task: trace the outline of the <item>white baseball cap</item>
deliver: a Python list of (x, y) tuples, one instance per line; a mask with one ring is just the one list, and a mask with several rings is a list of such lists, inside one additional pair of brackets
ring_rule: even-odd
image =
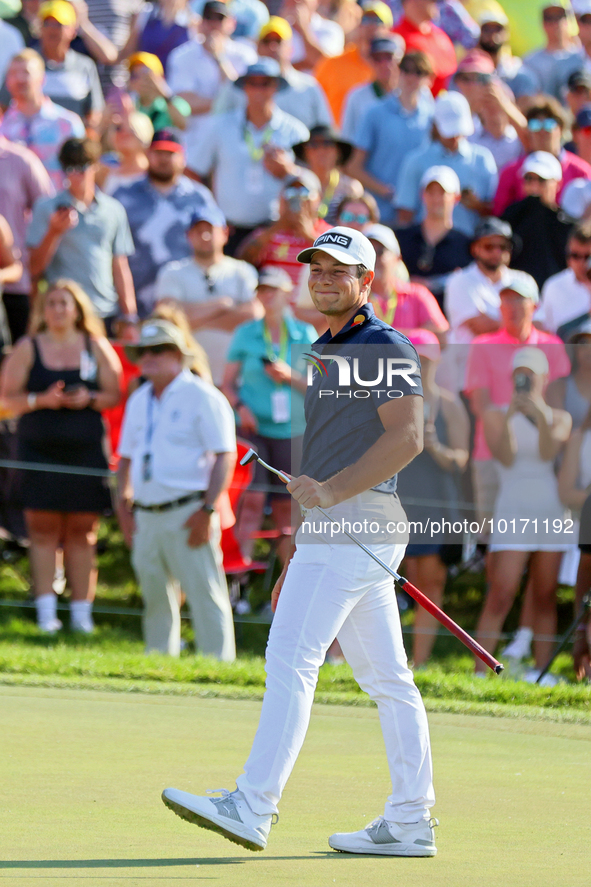
[(501, 5), (497, 1), (495, 3), (484, 9), (480, 14), (476, 16), (477, 23), (482, 27), (484, 24), (493, 23), (501, 24), (505, 27), (509, 25), (509, 20)]
[(392, 229), (382, 224), (374, 224), (365, 229), (364, 233), (367, 238), (378, 242), (389, 251), (393, 253), (397, 256), (400, 256), (400, 248), (399, 243)]
[(315, 240), (313, 245), (298, 254), (297, 260), (304, 264), (310, 264), (314, 252), (319, 250), (348, 265), (363, 265), (371, 271), (375, 270), (376, 253), (371, 243), (365, 235), (354, 229), (343, 226), (337, 226), (326, 231)]
[(429, 168), (423, 175), (420, 182), (420, 189), (423, 190), (431, 183), (436, 182), (448, 193), (461, 194), (461, 188), (460, 181), (455, 171), (449, 167), (444, 165), (437, 165)]
[(537, 151), (528, 155), (522, 165), (520, 173), (522, 177), (527, 173), (533, 173), (546, 180), (553, 180), (559, 182), (562, 180), (562, 168), (560, 163), (556, 157), (548, 152), (541, 151)]
[(435, 102), (433, 120), (440, 135), (444, 138), (451, 138), (459, 136), (471, 136), (474, 132), (474, 125), (471, 111), (467, 100), (460, 92), (450, 92), (438, 97)]
[(538, 348), (532, 346), (528, 346), (516, 351), (513, 357), (512, 366), (513, 370), (520, 368), (527, 368), (537, 375), (547, 375), (549, 371), (549, 364), (546, 354)]
[(534, 304), (538, 304), (539, 300), (539, 291), (538, 286), (534, 278), (529, 274), (522, 271), (510, 269), (509, 275), (503, 283), (501, 293), (505, 291), (510, 290), (517, 293), (524, 298), (531, 300)]
[(585, 215), (591, 203), (591, 180), (580, 178), (575, 178), (566, 185), (563, 190), (559, 202), (562, 209), (567, 215), (573, 219), (579, 220)]

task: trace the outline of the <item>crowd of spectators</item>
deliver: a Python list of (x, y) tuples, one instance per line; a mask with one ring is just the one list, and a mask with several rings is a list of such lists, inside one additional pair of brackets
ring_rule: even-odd
[[(534, 680), (549, 653), (556, 626), (556, 583), (576, 579), (576, 522), (591, 480), (591, 1), (581, 0), (245, 0), (7, 0), (0, 9), (0, 267), (3, 416), (20, 418), (16, 434), (20, 460), (93, 468), (95, 475), (62, 483), (59, 474), (31, 472), (18, 493), (25, 517), (41, 628), (58, 630), (52, 581), (62, 553), (72, 594), (72, 625), (92, 631), (91, 605), (96, 577), (94, 546), (98, 516), (108, 504), (101, 474), (111, 458), (103, 443), (103, 417), (120, 464), (118, 513), (146, 603), (146, 647), (179, 654), (179, 595), (187, 595), (199, 648), (229, 660), (235, 652), (222, 565), (221, 532), (234, 522), (223, 495), (232, 477), (235, 430), (286, 472), (297, 466), (306, 378), (294, 345), (309, 346), (327, 325), (308, 295), (308, 269), (295, 258), (332, 224), (357, 228), (371, 240), (378, 258), (371, 302), (376, 315), (409, 336), (422, 358), (425, 384), (425, 451), (399, 478), (409, 513), (475, 517), (481, 524), (471, 538), (486, 546), (489, 591), (478, 629), (481, 642), (494, 650), (525, 568), (530, 568), (517, 646), (524, 656), (536, 637)], [(466, 533), (412, 538), (407, 558), (410, 578), (440, 602), (449, 565), (467, 543)], [(233, 531), (247, 561), (266, 506), (281, 534), (291, 518), (284, 493), (260, 488), (269, 480), (257, 472)], [(504, 538), (498, 522), (533, 518), (566, 525), (571, 513), (575, 532)], [(433, 641), (417, 638), (413, 657), (418, 665), (429, 657)], [(113, 409), (128, 397), (120, 444)], [(421, 614), (417, 623), (427, 636), (433, 625)]]

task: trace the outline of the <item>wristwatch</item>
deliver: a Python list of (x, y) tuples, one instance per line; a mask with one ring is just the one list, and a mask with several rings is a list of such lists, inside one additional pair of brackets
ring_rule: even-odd
[(205, 513), (209, 515), (213, 514), (215, 510), (214, 506), (206, 504), (203, 504), (202, 509)]

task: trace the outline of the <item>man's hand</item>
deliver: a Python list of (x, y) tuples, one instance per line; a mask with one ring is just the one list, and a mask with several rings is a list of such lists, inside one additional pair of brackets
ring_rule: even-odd
[(276, 178), (282, 179), (291, 174), (293, 168), (293, 164), (287, 152), (282, 148), (271, 145), (267, 145), (264, 151), (263, 164), (267, 171)]
[(269, 364), (265, 365), (265, 372), (274, 382), (290, 384), (292, 379), (292, 369), (285, 361), (278, 359)]
[(273, 613), (275, 614), (280, 594), (285, 580), (286, 571), (282, 571), (275, 584), (272, 591), (271, 600), (271, 608)]
[(582, 631), (576, 630), (575, 639), (573, 646), (573, 661), (575, 674), (578, 681), (583, 680), (586, 676), (589, 680), (591, 677), (591, 662), (589, 646), (586, 631)]
[(309, 477), (303, 475), (293, 479), (287, 484), (286, 488), (297, 502), (305, 508), (310, 509), (316, 506), (324, 508), (328, 508), (336, 504), (334, 496), (328, 481), (320, 483)]
[(236, 411), (239, 419), (239, 426), (244, 433), (256, 433), (258, 430), (258, 421), (250, 409), (246, 406), (241, 404)]
[(119, 500), (116, 511), (119, 524), (126, 544), (131, 550), (133, 541), (133, 537), (136, 528), (131, 499)]
[(55, 234), (61, 236), (78, 225), (78, 213), (72, 206), (61, 206), (54, 211), (50, 216), (49, 221), (49, 229)]
[(211, 515), (201, 509), (199, 509), (188, 518), (184, 525), (190, 531), (187, 541), (188, 547), (198, 547), (207, 543), (210, 539), (211, 525)]

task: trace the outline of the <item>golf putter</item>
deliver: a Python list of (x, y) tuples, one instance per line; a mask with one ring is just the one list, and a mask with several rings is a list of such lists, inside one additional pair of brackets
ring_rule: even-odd
[[(504, 666), (497, 660), (425, 595), (405, 578), (393, 570), (353, 534), (342, 528), (340, 524), (318, 505), (314, 507), (328, 520), (340, 527), (342, 532), (347, 536), (387, 572), (391, 575), (401, 588), (434, 617), (498, 675), (503, 671)], [(256, 461), (287, 484), (293, 479), (290, 475), (269, 465), (251, 448), (240, 460), (240, 464), (245, 465)]]

